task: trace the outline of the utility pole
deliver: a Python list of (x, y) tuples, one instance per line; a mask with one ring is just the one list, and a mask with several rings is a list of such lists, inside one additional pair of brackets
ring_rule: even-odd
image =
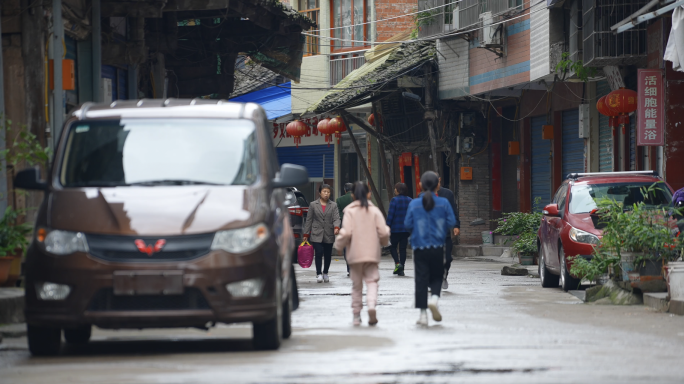
[[(391, 182), (390, 177), (385, 151), (384, 145), (380, 139), (376, 137), (378, 145), (380, 154), (380, 158), (382, 163), (382, 169), (384, 176), (388, 197), (388, 201), (391, 201), (393, 197), (393, 187)], [(378, 110), (376, 101), (371, 104), (372, 108), (372, 113), (374, 117), (374, 124), (376, 132), (380, 132), (379, 126), (380, 116), (377, 114)]]
[[(6, 148), (6, 128), (5, 124), (6, 120), (5, 112), (4, 91), (4, 66), (2, 53), (2, 49), (0, 49), (0, 151), (4, 151)], [(4, 158), (0, 160), (0, 217), (3, 216), (8, 204), (8, 195), (7, 174), (6, 172), (7, 168), (6, 159)], [(2, 29), (1, 22), (0, 24), (0, 32)], [(1, 3), (0, 5), (0, 14), (1, 12)]]
[(101, 68), (102, 56), (101, 33), (102, 24), (101, 23), (101, 0), (92, 0), (92, 9), (91, 13), (92, 27), (91, 37), (92, 43), (92, 77), (93, 97), (93, 101), (97, 103), (103, 102), (103, 95), (101, 83)]
[(425, 94), (425, 112), (424, 117), (427, 121), (431, 150), (432, 158), (435, 172), (439, 174), (438, 161), (437, 163), (436, 143), (434, 129), (434, 120), (435, 116), (432, 97), (433, 85), (432, 66), (428, 64), (424, 66), (424, 70), (426, 79)]
[(53, 106), (52, 127), (53, 147), (56, 148), (59, 140), (64, 119), (64, 100), (62, 70), (62, 63), (65, 53), (63, 48), (64, 32), (62, 14), (62, 0), (52, 0), (52, 14), (53, 30), (51, 43), (53, 52), (53, 71), (52, 75), (53, 79)]

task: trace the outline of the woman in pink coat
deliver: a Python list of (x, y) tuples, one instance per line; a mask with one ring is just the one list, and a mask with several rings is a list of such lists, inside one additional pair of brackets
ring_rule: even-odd
[(367, 288), (366, 298), (369, 318), (369, 325), (377, 325), (376, 307), (378, 292), (379, 270), (378, 266), (381, 260), (381, 246), (385, 247), (389, 244), (390, 228), (386, 225), (384, 217), (380, 210), (369, 201), (371, 196), (368, 186), (361, 182), (356, 182), (353, 191), (354, 201), (344, 209), (342, 227), (336, 240), (336, 247), (339, 252), (347, 248), (347, 259), (350, 269), (350, 275), (352, 282), (352, 298), (353, 322), (355, 326), (361, 325), (361, 318), (363, 281), (365, 281)]

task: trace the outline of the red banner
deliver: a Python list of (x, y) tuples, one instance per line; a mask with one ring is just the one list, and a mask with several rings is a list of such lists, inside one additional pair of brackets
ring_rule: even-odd
[(664, 146), (664, 91), (662, 70), (657, 69), (638, 69), (638, 87), (637, 132), (637, 146)]

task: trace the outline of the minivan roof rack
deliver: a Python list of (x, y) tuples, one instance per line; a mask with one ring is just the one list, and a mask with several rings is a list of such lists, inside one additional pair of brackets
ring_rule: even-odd
[(579, 173), (571, 173), (567, 175), (566, 179), (576, 179), (580, 177), (587, 176), (617, 176), (640, 175), (652, 175), (657, 177), (658, 175), (657, 171), (653, 170), (649, 170), (645, 171), (632, 171), (610, 172), (601, 172)]

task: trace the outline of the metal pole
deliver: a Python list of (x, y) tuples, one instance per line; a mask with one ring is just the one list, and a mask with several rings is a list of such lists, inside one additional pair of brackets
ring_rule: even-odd
[[(391, 201), (393, 197), (393, 189), (388, 168), (384, 145), (381, 140), (377, 139), (380, 154), (380, 158), (382, 163), (382, 170), (384, 175), (386, 187), (387, 189), (388, 201)], [(377, 132), (380, 132), (379, 127), (379, 122), (380, 118), (377, 113), (378, 109), (375, 101), (371, 105), (374, 118), (374, 127)]]
[(54, 109), (53, 124), (52, 128), (53, 136), (53, 144), (56, 148), (61, 132), (65, 113), (62, 74), (62, 61), (65, 53), (63, 48), (64, 34), (62, 14), (62, 0), (52, 0), (53, 15), (53, 58), (53, 81), (54, 87), (53, 91)]
[[(381, 211), (386, 218), (387, 216), (381, 197), (377, 190), (367, 165), (364, 159), (355, 137), (354, 136), (350, 126), (346, 118), (346, 113), (340, 115), (343, 120), (349, 134), (353, 145), (359, 159), (359, 162), (363, 164), (363, 169), (365, 173), (368, 180), (369, 185)], [(367, 140), (371, 139), (367, 136)]]
[(427, 118), (427, 123), (433, 163), (434, 168), (434, 172), (439, 174), (439, 169), (437, 160), (436, 143), (434, 129), (434, 116), (432, 94), (433, 87), (432, 80), (433, 80), (432, 73), (432, 69), (431, 65), (425, 65), (424, 69), (426, 77), (425, 98), (426, 103), (425, 108), (426, 109), (425, 114)]
[(92, 21), (92, 31), (91, 35), (92, 43), (92, 77), (93, 97), (93, 101), (98, 103), (103, 101), (103, 94), (101, 86), (101, 56), (102, 58), (101, 49), (101, 1), (99, 0), (92, 0), (92, 13), (91, 17)]
[[(4, 90), (4, 67), (2, 49), (0, 49), (0, 151), (4, 151), (6, 148), (6, 128), (5, 124), (6, 120), (5, 113)], [(3, 216), (8, 204), (8, 196), (7, 173), (6, 174), (7, 166), (5, 159), (0, 159), (0, 217)], [(0, 32), (2, 29), (1, 22), (0, 24)], [(1, 3), (0, 5), (0, 14), (1, 12)]]

